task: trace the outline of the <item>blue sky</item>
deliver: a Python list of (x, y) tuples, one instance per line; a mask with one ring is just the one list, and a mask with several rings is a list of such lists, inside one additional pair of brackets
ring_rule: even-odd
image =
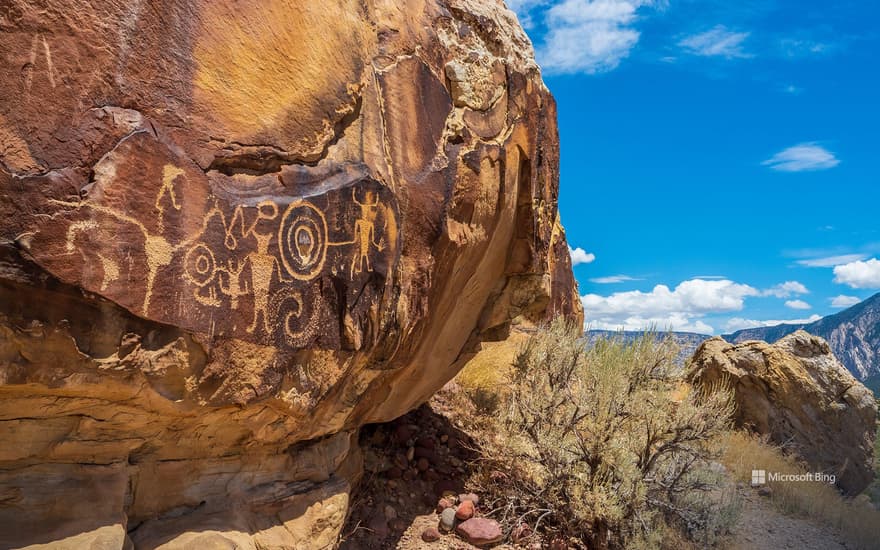
[(561, 149), (560, 208), (570, 243), (588, 323), (592, 328), (641, 328), (645, 325), (720, 334), (741, 328), (828, 315), (880, 291), (880, 30), (880, 3), (875, 1), (671, 0), (520, 0), (510, 2), (532, 39), (547, 84), (558, 102)]

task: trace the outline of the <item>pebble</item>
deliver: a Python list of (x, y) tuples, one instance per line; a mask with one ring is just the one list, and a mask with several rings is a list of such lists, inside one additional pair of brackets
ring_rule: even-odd
[(454, 508), (450, 507), (442, 511), (440, 518), (440, 527), (446, 531), (452, 531), (455, 525), (455, 520), (456, 512)]
[(417, 462), (417, 469), (422, 472), (426, 471), (429, 469), (430, 465), (429, 461), (425, 458), (419, 458)]
[(414, 431), (409, 425), (403, 424), (395, 429), (393, 437), (394, 440), (399, 443), (403, 443), (410, 439), (414, 435)]
[(390, 480), (394, 480), (402, 478), (403, 473), (402, 469), (394, 465), (393, 467), (386, 471), (386, 477)]
[(416, 440), (416, 445), (424, 448), (430, 450), (434, 450), (436, 443), (433, 437), (424, 436)]
[(422, 533), (421, 537), (423, 541), (428, 542), (434, 542), (440, 539), (441, 535), (437, 528), (433, 527), (430, 527), (425, 529)]
[(445, 444), (446, 443), (448, 442), (449, 438), (448, 434), (442, 434), (440, 438), (441, 443)]
[(449, 499), (445, 498), (441, 498), (437, 503), (436, 509), (438, 513), (442, 513), (442, 511), (453, 506), (453, 502)]
[(455, 516), (458, 519), (463, 521), (471, 518), (474, 516), (475, 510), (474, 504), (471, 500), (467, 500), (460, 503), (456, 511)]
[(415, 453), (415, 448), (411, 446), (407, 449), (406, 457), (408, 462), (410, 462), (414, 459)]
[(460, 502), (467, 501), (472, 501), (475, 506), (479, 505), (479, 496), (474, 493), (467, 493), (458, 495), (458, 499)]
[(475, 546), (485, 546), (499, 542), (503, 539), (503, 533), (500, 525), (497, 521), (485, 518), (472, 518), (459, 524), (456, 528), (456, 532), (469, 543)]

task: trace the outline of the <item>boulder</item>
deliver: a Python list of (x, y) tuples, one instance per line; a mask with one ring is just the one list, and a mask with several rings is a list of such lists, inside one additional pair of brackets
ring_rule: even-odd
[(689, 376), (695, 385), (710, 389), (722, 383), (729, 384), (733, 391), (736, 406), (735, 421), (738, 426), (769, 437), (771, 441), (796, 454), (815, 471), (836, 475), (838, 487), (849, 495), (859, 494), (873, 479), (873, 446), (875, 437), (877, 409), (873, 394), (850, 374), (833, 355), (826, 340), (799, 330), (771, 345), (757, 340), (732, 345), (720, 338), (713, 338), (703, 343), (694, 355)]
[(582, 316), (558, 209), (558, 147), (555, 104), (541, 78), (527, 36), (501, 0), (417, 0), (409, 3), (361, 2), (122, 0), (99, 6), (84, 0), (11, 0), (0, 12), (0, 261), (0, 548), (50, 543), (91, 532), (117, 546), (322, 548), (338, 535), (362, 467), (356, 443), (361, 425), (392, 420), (423, 402), (454, 375), (482, 340), (502, 340), (558, 314)]
[(504, 537), (500, 524), (494, 520), (479, 517), (469, 519), (457, 525), (455, 529), (456, 533), (464, 539), (471, 545), (479, 547), (488, 546), (502, 541)]

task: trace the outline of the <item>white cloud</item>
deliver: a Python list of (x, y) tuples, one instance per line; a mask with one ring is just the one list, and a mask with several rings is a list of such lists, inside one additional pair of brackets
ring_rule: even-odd
[(848, 254), (844, 255), (839, 255), (800, 260), (796, 262), (800, 265), (808, 267), (833, 267), (865, 259), (869, 256), (865, 254)]
[(771, 158), (763, 162), (762, 165), (769, 166), (772, 170), (790, 172), (813, 171), (824, 170), (833, 168), (840, 164), (840, 160), (831, 152), (814, 142), (807, 142), (790, 147), (776, 154)]
[(845, 308), (850, 307), (857, 304), (861, 301), (858, 297), (843, 295), (839, 295), (831, 299), (831, 307), (840, 308)]
[(639, 41), (640, 33), (634, 26), (640, 7), (662, 7), (666, 1), (656, 0), (563, 0), (548, 9), (546, 15), (547, 29), (544, 42), (538, 49), (538, 60), (545, 71), (559, 73), (572, 73), (583, 72), (591, 74), (609, 71), (617, 67)]
[(591, 282), (599, 284), (615, 284), (623, 282), (632, 281), (637, 281), (642, 279), (635, 278), (625, 275), (615, 275), (611, 276), (593, 278), (589, 279)]
[(592, 263), (596, 258), (593, 253), (589, 253), (580, 247), (573, 249), (569, 246), (569, 252), (571, 257), (572, 265), (573, 266)]
[(588, 325), (594, 328), (601, 328), (637, 330), (654, 326), (659, 329), (685, 330), (711, 333), (713, 328), (699, 319), (706, 314), (742, 310), (745, 297), (761, 295), (759, 291), (753, 287), (728, 280), (691, 279), (680, 283), (673, 291), (664, 285), (657, 285), (651, 292), (633, 291), (615, 293), (609, 296), (590, 294), (581, 297)]
[(700, 56), (721, 56), (729, 59), (736, 58), (747, 58), (752, 56), (743, 50), (743, 43), (749, 36), (749, 32), (732, 32), (722, 25), (718, 25), (708, 31), (687, 37), (679, 41), (678, 45), (689, 53)]
[(809, 290), (801, 283), (797, 281), (787, 281), (785, 282), (774, 286), (761, 292), (761, 295), (766, 296), (773, 296), (779, 298), (787, 298), (796, 294), (808, 294)]
[(801, 300), (790, 300), (785, 302), (785, 306), (792, 309), (803, 310), (811, 309), (813, 307), (806, 302)]
[(781, 324), (808, 324), (820, 320), (822, 316), (815, 314), (805, 319), (773, 320), (757, 320), (738, 318), (732, 318), (724, 324), (724, 329), (729, 332), (750, 328), (777, 326)]
[(880, 262), (875, 258), (865, 261), (856, 261), (834, 267), (834, 283), (845, 284), (853, 288), (869, 288), (871, 289), (880, 288)]

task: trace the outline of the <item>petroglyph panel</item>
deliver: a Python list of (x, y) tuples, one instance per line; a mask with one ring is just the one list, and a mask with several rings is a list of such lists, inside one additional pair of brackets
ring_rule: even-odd
[(289, 348), (306, 347), (319, 337), (339, 346), (340, 307), (348, 318), (361, 319), (383, 299), (399, 254), (398, 211), (390, 191), (382, 183), (357, 173), (312, 196), (288, 195), (281, 185), (269, 196), (214, 194), (203, 172), (183, 159), (175, 158), (149, 135), (136, 132), (96, 166), (95, 181), (78, 200), (51, 200), (56, 215), (36, 232), (34, 258), (54, 272), (127, 307), (138, 315), (216, 336), (228, 336)]

